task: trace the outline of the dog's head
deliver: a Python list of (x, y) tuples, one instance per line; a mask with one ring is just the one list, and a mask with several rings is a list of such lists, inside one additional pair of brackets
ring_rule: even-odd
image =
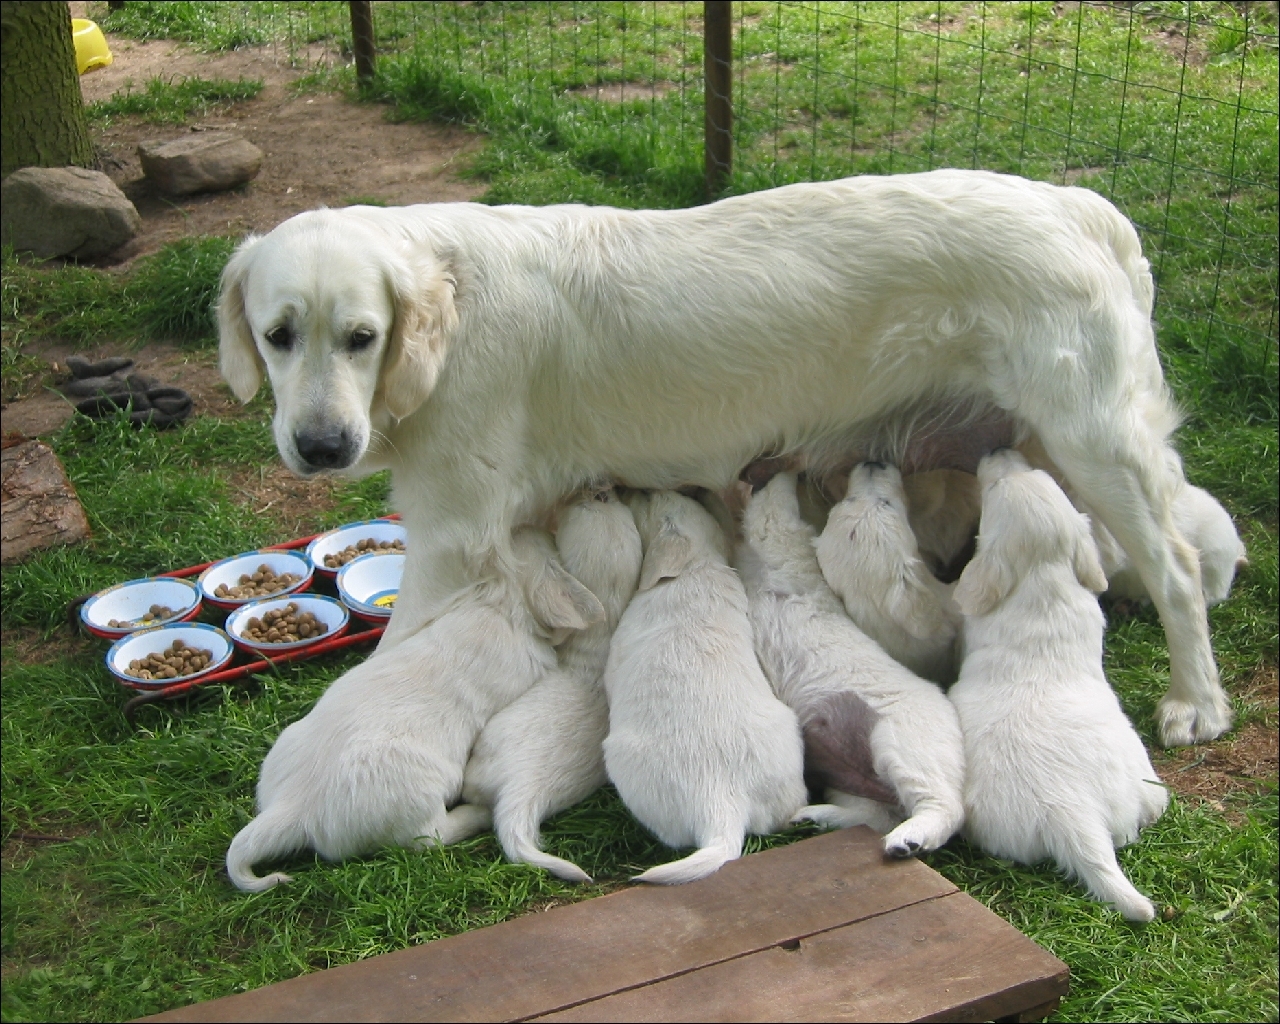
[(870, 603), (876, 605), (918, 640), (932, 639), (951, 625), (937, 614), (937, 598), (927, 585), (929, 570), (920, 557), (917, 543), (909, 524), (901, 475), (897, 468), (870, 462), (857, 465), (850, 474), (846, 497), (832, 509), (825, 528), (815, 545), (821, 569), (831, 587), (848, 605)]
[(318, 210), (291, 218), (265, 236), (248, 238), (237, 250), (223, 271), (218, 309), (221, 372), (240, 401), (249, 401), (260, 387), (264, 371), (270, 377), (277, 405), (274, 423), (275, 440), (285, 464), (301, 475), (353, 467), (365, 455), (374, 432), (410, 415), (428, 398), (440, 373), (457, 316), (453, 301), (455, 281), (447, 265), (395, 230), (386, 211)]
[(1108, 587), (1087, 517), (1076, 510), (1064, 492), (1047, 472), (1031, 469), (1021, 454), (1012, 450), (1002, 450), (983, 459), (977, 472), (982, 489), (982, 510), (976, 554), (959, 578), (953, 597), (965, 615), (984, 615), (996, 608), (1035, 567), (1048, 564), (1069, 564), (1080, 584), (1097, 594)]

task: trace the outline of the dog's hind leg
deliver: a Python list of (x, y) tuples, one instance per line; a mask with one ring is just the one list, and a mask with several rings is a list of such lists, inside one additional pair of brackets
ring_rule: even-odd
[(803, 806), (791, 819), (793, 823), (809, 821), (830, 829), (846, 828), (858, 825), (865, 825), (884, 835), (901, 822), (903, 816), (890, 805), (864, 797), (844, 793), (834, 789), (828, 789), (824, 795), (829, 803)]
[(1166, 747), (1210, 741), (1229, 729), (1234, 715), (1230, 702), (1220, 685), (1212, 651), (1197, 552), (1180, 536), (1172, 517), (1171, 500), (1182, 480), (1176, 457), (1133, 410), (1127, 410), (1109, 424), (1094, 419), (1084, 429), (1067, 436), (1035, 424), (1046, 451), (1131, 557), (1158, 611), (1166, 632), (1170, 661), (1170, 684), (1156, 711), (1160, 740)]
[(460, 804), (445, 814), (443, 822), (439, 830), (439, 841), (444, 845), (455, 843), (473, 836), (492, 826), (492, 814), (489, 808), (482, 805)]

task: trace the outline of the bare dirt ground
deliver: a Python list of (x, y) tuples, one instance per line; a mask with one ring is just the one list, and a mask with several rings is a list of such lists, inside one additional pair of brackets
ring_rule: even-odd
[[(128, 87), (140, 91), (151, 78), (261, 79), (265, 88), (256, 98), (189, 125), (153, 125), (134, 117), (117, 119), (108, 129), (94, 132), (103, 168), (132, 200), (143, 218), (142, 234), (112, 256), (112, 263), (128, 262), (179, 237), (196, 234), (238, 235), (266, 231), (294, 214), (323, 205), (348, 205), (353, 198), (374, 198), (391, 205), (470, 200), (481, 194), (485, 186), (457, 175), (483, 140), (473, 133), (445, 126), (389, 123), (384, 105), (352, 103), (335, 94), (299, 93), (293, 87), (303, 72), (279, 61), (284, 56), (269, 46), (215, 54), (200, 53), (173, 41), (135, 41), (109, 35), (114, 63), (80, 78), (86, 104), (105, 99)], [(135, 150), (140, 141), (173, 139), (193, 130), (230, 130), (244, 136), (265, 152), (261, 173), (242, 190), (174, 199), (160, 196), (143, 176)]]

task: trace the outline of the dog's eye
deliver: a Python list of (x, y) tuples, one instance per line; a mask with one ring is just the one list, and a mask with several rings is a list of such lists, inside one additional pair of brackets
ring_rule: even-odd
[(266, 340), (274, 347), (281, 350), (287, 350), (292, 347), (293, 341), (293, 333), (289, 326), (285, 325), (280, 325), (265, 333)]
[(360, 328), (353, 331), (349, 340), (349, 347), (354, 351), (359, 351), (364, 349), (373, 343), (377, 336), (375, 331), (365, 328)]

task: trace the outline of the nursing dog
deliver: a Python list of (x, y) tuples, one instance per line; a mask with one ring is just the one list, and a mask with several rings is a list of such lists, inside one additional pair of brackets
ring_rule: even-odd
[(225, 268), (219, 305), (220, 368), (237, 396), (248, 401), (268, 374), (276, 399), (274, 434), (284, 461), (298, 473), (389, 468), (410, 541), (399, 602), (380, 647), (388, 650), (422, 628), (493, 558), (509, 564), (511, 530), (591, 480), (607, 477), (638, 487), (727, 486), (738, 469), (763, 452), (803, 452), (815, 466), (893, 421), (961, 422), (1002, 412), (1021, 436), (1034, 436), (1130, 556), (1165, 625), (1170, 655), (1170, 688), (1156, 711), (1166, 745), (1210, 740), (1230, 727), (1232, 713), (1213, 660), (1196, 553), (1181, 536), (1169, 509), (1184, 476), (1167, 440), (1176, 422), (1157, 356), (1151, 320), (1153, 282), (1133, 225), (1095, 192), (978, 171), (938, 170), (929, 173), (797, 184), (676, 211), (452, 204), (312, 211), (242, 244)]

